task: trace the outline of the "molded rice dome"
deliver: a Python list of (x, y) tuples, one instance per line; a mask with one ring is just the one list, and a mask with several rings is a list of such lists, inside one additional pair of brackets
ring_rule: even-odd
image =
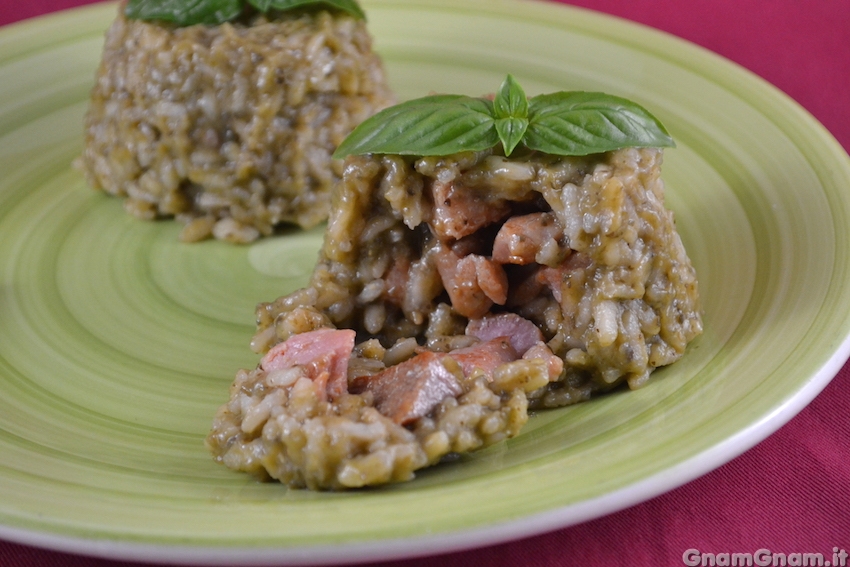
[(594, 390), (607, 389), (627, 380), (634, 387), (644, 382), (655, 368), (675, 362), (702, 329), (696, 275), (675, 228), (673, 214), (664, 208), (664, 187), (660, 175), (663, 150), (630, 148), (578, 158), (531, 153), (509, 159), (491, 150), (440, 157), (414, 158), (383, 155), (353, 156), (347, 159), (344, 180), (335, 195), (335, 204), (309, 290), (259, 306), (257, 347), (289, 337), (290, 318), (304, 309), (313, 309), (335, 326), (378, 338), (388, 345), (409, 336), (435, 346), (464, 331), (469, 322), (497, 313), (514, 313), (534, 323), (555, 353), (566, 361), (568, 379), (549, 386), (538, 401), (546, 405), (562, 405), (564, 395), (584, 399)]
[(124, 198), (125, 210), (142, 219), (174, 217), (186, 224), (180, 239), (193, 242), (210, 236), (235, 242), (247, 242), (272, 233), (281, 222), (311, 227), (327, 219), (332, 187), (342, 175), (342, 161), (331, 158), (333, 151), (358, 123), (393, 102), (380, 59), (374, 52), (365, 21), (342, 11), (308, 10), (264, 14), (249, 10), (232, 22), (182, 27), (166, 22), (128, 19), (122, 10), (108, 31), (85, 123), (85, 151), (77, 163), (93, 187)]
[[(508, 153), (496, 141), (489, 148), (429, 156), (371, 152), (346, 157), (343, 179), (334, 192), (332, 210), (318, 262), (307, 287), (257, 307), (258, 331), (251, 346), (265, 355), (256, 370), (239, 372), (228, 402), (218, 411), (208, 443), (216, 459), (228, 466), (299, 487), (341, 489), (411, 479), (416, 469), (437, 463), (448, 454), (469, 452), (517, 435), (528, 419), (528, 408), (554, 408), (580, 402), (625, 383), (633, 389), (645, 385), (654, 369), (677, 361), (702, 329), (696, 275), (664, 202), (664, 186), (660, 176), (663, 149), (656, 147), (628, 147), (583, 155), (562, 155), (538, 151), (516, 142)], [(465, 109), (475, 104), (475, 126), (489, 144), (485, 104), (460, 100)], [(374, 143), (373, 127), (415, 105), (380, 112), (360, 139)], [(425, 116), (432, 117), (448, 102), (456, 119), (458, 98), (431, 99)], [(534, 125), (536, 107), (533, 98), (528, 123)]]

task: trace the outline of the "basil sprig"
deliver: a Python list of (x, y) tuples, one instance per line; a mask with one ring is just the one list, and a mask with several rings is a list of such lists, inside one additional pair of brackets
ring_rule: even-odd
[(522, 88), (512, 76), (508, 75), (492, 100), (458, 95), (434, 95), (408, 101), (381, 111), (362, 123), (343, 141), (334, 154), (335, 158), (367, 153), (424, 156), (440, 156), (465, 151), (482, 151), (493, 147), (501, 142), (505, 155), (509, 156), (520, 143), (528, 149), (557, 155), (579, 156), (605, 152), (628, 147), (674, 147), (675, 143), (661, 123), (643, 107), (626, 99), (603, 93), (574, 91), (539, 95), (529, 99)]
[(355, 0), (129, 0), (125, 8), (125, 16), (131, 19), (165, 21), (181, 26), (188, 26), (198, 24), (215, 25), (234, 20), (240, 16), (249, 4), (261, 12), (267, 12), (271, 10), (285, 11), (305, 7), (326, 7), (339, 10), (350, 14), (357, 18), (365, 20), (365, 14)]

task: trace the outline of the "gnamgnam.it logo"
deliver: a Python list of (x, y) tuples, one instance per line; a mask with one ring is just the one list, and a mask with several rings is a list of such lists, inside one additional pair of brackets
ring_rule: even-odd
[(847, 560), (850, 555), (846, 550), (833, 547), (831, 557), (825, 556), (821, 553), (801, 552), (785, 553), (772, 551), (768, 549), (760, 549), (752, 553), (746, 552), (722, 552), (718, 553), (702, 552), (697, 549), (687, 549), (681, 557), (685, 566), (693, 567), (847, 567)]

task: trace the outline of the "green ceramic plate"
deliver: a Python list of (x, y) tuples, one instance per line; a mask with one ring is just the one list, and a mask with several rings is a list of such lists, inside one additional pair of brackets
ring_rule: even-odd
[(257, 363), (249, 349), (254, 305), (304, 284), (320, 241), (320, 232), (294, 233), (241, 248), (219, 243), (179, 244), (176, 222), (145, 223), (126, 216), (119, 201), (91, 191), (69, 164), (82, 148), (81, 122), (105, 30), (115, 13), (115, 5), (97, 5), (23, 23), (0, 32), (0, 538), (103, 556), (160, 561), (222, 563), (340, 562), (433, 553), (503, 541), (590, 519), (652, 497), (715, 468), (763, 439), (804, 407), (836, 373), (850, 352), (850, 159), (818, 123), (780, 92), (730, 63), (680, 40), (611, 17), (551, 4), (502, 0), (372, 0), (363, 2), (394, 87), (403, 99), (436, 91), (476, 94), (493, 91), (509, 71), (533, 94), (562, 89), (600, 90), (634, 99), (658, 115), (679, 142), (664, 162), (669, 205), (700, 276), (707, 330), (681, 362), (659, 372), (642, 391), (616, 393), (582, 405), (535, 415), (519, 437), (449, 465), (425, 471), (409, 484), (343, 494), (319, 494), (259, 483), (213, 463), (202, 441), (237, 369)]

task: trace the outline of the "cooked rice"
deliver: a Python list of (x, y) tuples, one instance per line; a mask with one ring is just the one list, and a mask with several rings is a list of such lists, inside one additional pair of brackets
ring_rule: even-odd
[[(542, 219), (557, 238), (542, 242), (526, 265), (503, 265), (509, 292), (500, 304), (494, 299), (488, 313), (514, 313), (534, 323), (547, 342), (539, 347), (559, 358), (555, 378), (546, 357), (527, 356), (497, 366), (490, 377), (458, 375), (464, 393), (446, 397), (431, 413), (404, 427), (379, 414), (370, 391), (346, 395), (336, 403), (301, 405), (302, 386), (270, 387), (264, 369), (240, 372), (228, 403), (218, 412), (209, 441), (216, 458), (230, 467), (312, 488), (338, 488), (409, 479), (415, 469), (432, 464), (448, 453), (472, 450), (517, 434), (527, 417), (526, 408), (557, 407), (575, 403), (624, 383), (633, 389), (645, 384), (654, 369), (676, 361), (702, 329), (696, 275), (675, 228), (672, 213), (664, 208), (664, 188), (660, 177), (661, 149), (626, 149), (594, 156), (569, 158), (530, 153), (510, 160), (491, 151), (418, 159), (396, 156), (348, 157), (344, 177), (336, 192), (323, 247), (308, 287), (257, 307), (258, 329), (252, 346), (258, 353), (297, 335), (325, 327), (356, 329), (360, 342), (348, 367), (349, 385), (427, 349), (450, 354), (480, 342), (468, 333), (470, 307), (451, 295), (438, 258), (448, 250), (462, 259), (480, 255), (484, 267), (495, 254), (494, 233), (514, 218)], [(476, 207), (486, 201), (483, 220), (470, 213), (460, 220), (445, 213), (453, 207)], [(245, 422), (261, 406), (271, 409), (247, 428)], [(316, 390), (304, 383), (305, 396)]]
[(313, 227), (327, 218), (331, 188), (341, 178), (342, 162), (330, 156), (347, 134), (364, 119), (393, 102), (379, 57), (375, 54), (364, 22), (343, 14), (287, 12), (270, 19), (258, 14), (247, 21), (210, 26), (198, 25), (187, 27), (125, 19), (123, 9), (108, 31), (85, 123), (85, 149), (77, 164), (93, 187), (124, 198), (125, 210), (141, 219), (175, 217), (186, 224), (180, 236), (183, 241), (198, 241), (209, 237), (245, 243), (272, 233), (281, 222)]

